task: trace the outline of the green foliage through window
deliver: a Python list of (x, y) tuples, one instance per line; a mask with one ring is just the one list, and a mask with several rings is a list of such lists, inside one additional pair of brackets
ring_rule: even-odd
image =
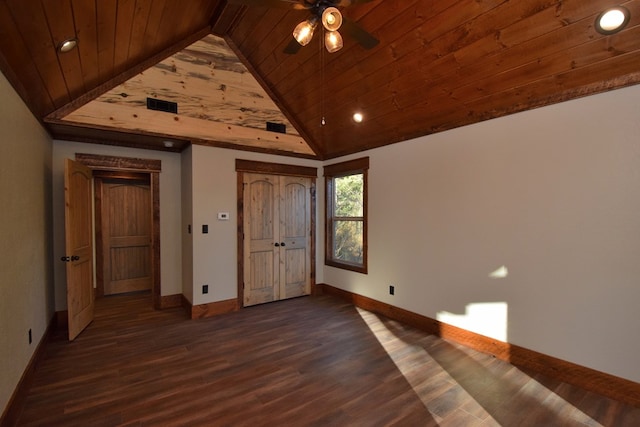
[(334, 234), (333, 245), (334, 259), (357, 264), (361, 264), (363, 255), (362, 250), (363, 241), (362, 237), (363, 229), (363, 194), (364, 174), (355, 174), (342, 177), (336, 177), (334, 180), (335, 196), (334, 201)]
[(335, 210), (334, 215), (337, 217), (363, 217), (363, 196), (364, 174), (355, 174), (342, 177), (338, 177), (334, 179), (335, 185), (335, 198), (334, 202)]
[(363, 228), (362, 221), (342, 221), (338, 220), (334, 222), (334, 240), (333, 245), (334, 259), (356, 264), (362, 264), (363, 258)]

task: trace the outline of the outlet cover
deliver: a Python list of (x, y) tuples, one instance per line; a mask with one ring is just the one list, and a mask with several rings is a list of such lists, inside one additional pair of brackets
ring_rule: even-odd
[(202, 293), (204, 294), (208, 294), (208, 285), (203, 285), (202, 288)]
[(390, 285), (389, 288), (389, 293), (390, 295), (394, 295), (395, 291), (395, 289), (394, 285)]

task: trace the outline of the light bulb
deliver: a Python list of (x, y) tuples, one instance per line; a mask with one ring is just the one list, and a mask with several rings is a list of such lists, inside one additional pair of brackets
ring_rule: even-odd
[(343, 47), (343, 41), (341, 35), (336, 31), (328, 31), (325, 35), (325, 47), (329, 53), (333, 53), (339, 50)]
[(322, 22), (324, 27), (329, 31), (335, 31), (339, 29), (342, 23), (342, 16), (340, 12), (337, 8), (333, 7), (328, 7), (323, 11), (322, 16)]
[(596, 20), (595, 25), (596, 30), (602, 34), (608, 35), (613, 34), (623, 29), (629, 21), (629, 11), (623, 7), (614, 7), (600, 14)]
[(315, 29), (317, 25), (317, 19), (309, 19), (298, 24), (294, 29), (293, 36), (300, 45), (305, 46), (310, 42), (313, 36)]

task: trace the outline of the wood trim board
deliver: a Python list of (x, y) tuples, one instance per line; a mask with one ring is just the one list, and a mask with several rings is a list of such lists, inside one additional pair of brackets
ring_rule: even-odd
[(307, 177), (315, 179), (317, 178), (317, 168), (285, 164), (273, 163), (236, 159), (236, 171), (279, 175), (292, 176), (298, 176)]
[(186, 312), (188, 317), (191, 319), (207, 318), (236, 311), (240, 309), (237, 299), (231, 299), (204, 304), (194, 305), (182, 295), (182, 305)]

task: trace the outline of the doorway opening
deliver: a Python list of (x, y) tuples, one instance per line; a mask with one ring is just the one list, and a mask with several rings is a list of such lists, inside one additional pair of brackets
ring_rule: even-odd
[[(159, 174), (161, 170), (161, 160), (156, 160), (85, 154), (76, 153), (76, 160), (93, 170), (95, 181), (96, 257), (96, 295), (99, 297), (115, 293), (135, 292), (146, 289), (150, 292), (154, 309), (162, 309), (160, 266), (160, 229)], [(113, 210), (122, 205), (122, 210), (138, 211), (140, 217), (145, 216), (142, 211), (148, 211), (146, 223), (132, 226), (125, 224), (125, 233), (106, 233), (104, 217), (105, 201)], [(108, 196), (113, 200), (104, 200), (105, 190), (109, 188), (116, 189)], [(119, 272), (114, 276), (111, 271), (115, 267)], [(110, 251), (113, 257), (108, 257), (104, 250)], [(105, 278), (105, 269), (109, 276)], [(110, 263), (106, 266), (105, 258)], [(112, 228), (107, 224), (106, 229)], [(124, 208), (123, 203), (129, 205)]]
[(96, 297), (124, 294), (151, 290), (151, 230), (152, 226), (150, 185), (149, 174), (139, 173), (126, 173), (106, 171), (95, 171), (93, 175), (94, 179), (96, 262)]

